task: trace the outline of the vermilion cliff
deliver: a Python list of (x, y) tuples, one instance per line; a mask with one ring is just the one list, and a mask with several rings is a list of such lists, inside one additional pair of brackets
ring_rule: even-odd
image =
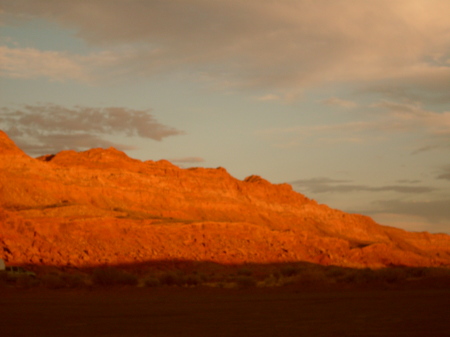
[(250, 176), (243, 181), (233, 178), (224, 168), (211, 169), (197, 168), (181, 169), (164, 160), (156, 162), (135, 160), (114, 149), (94, 149), (83, 152), (66, 151), (34, 159), (22, 152), (4, 132), (0, 131), (0, 257), (11, 264), (66, 265), (82, 267), (108, 263), (129, 263), (180, 259), (195, 261), (212, 261), (222, 263), (259, 263), (304, 261), (355, 267), (378, 267), (390, 265), (429, 266), (450, 266), (450, 236), (443, 234), (415, 233), (379, 225), (366, 216), (348, 214), (317, 203), (296, 192), (288, 184), (274, 185), (257, 176)]

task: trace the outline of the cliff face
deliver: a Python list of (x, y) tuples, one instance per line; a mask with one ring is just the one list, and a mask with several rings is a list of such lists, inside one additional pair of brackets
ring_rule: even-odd
[(164, 160), (156, 162), (135, 160), (114, 149), (94, 149), (83, 152), (66, 151), (34, 159), (25, 154), (0, 130), (0, 257), (9, 263), (22, 264), (89, 266), (106, 263), (128, 263), (179, 259), (225, 263), (258, 263), (302, 261), (358, 267), (378, 267), (390, 265), (429, 266), (450, 266), (450, 236), (442, 234), (414, 233), (379, 225), (366, 216), (349, 214), (321, 205), (296, 192), (288, 184), (274, 185), (257, 176), (251, 176), (242, 181), (234, 178), (223, 168), (211, 169), (198, 168), (181, 169)]

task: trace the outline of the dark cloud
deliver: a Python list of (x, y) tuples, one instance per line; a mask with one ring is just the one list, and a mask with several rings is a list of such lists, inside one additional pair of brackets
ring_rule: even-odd
[(450, 148), (450, 112), (446, 111), (442, 112), (425, 109), (420, 102), (396, 102), (383, 100), (371, 106), (373, 108), (381, 108), (377, 112), (385, 115), (386, 119), (382, 125), (385, 131), (398, 132), (413, 132), (424, 137), (420, 145), (410, 153), (414, 155), (429, 151), (446, 150)]
[(374, 202), (375, 210), (366, 211), (365, 214), (373, 214), (388, 213), (406, 215), (415, 215), (426, 219), (431, 222), (448, 222), (450, 218), (450, 199), (439, 199), (441, 200), (425, 201), (412, 201), (390, 200), (383, 200)]
[(306, 190), (312, 193), (336, 193), (359, 192), (384, 192), (389, 191), (407, 194), (428, 193), (434, 191), (435, 189), (430, 187), (422, 186), (389, 185), (376, 187), (364, 185), (351, 184), (349, 180), (337, 180), (326, 178), (313, 178), (311, 179), (297, 180), (290, 183), (301, 192)]
[(350, 182), (347, 180), (338, 180), (327, 178), (313, 178), (309, 179), (298, 179), (289, 183), (299, 190), (306, 190), (313, 193), (320, 193), (331, 192), (336, 187), (335, 184), (340, 184)]
[(413, 180), (405, 179), (401, 179), (396, 181), (401, 184), (416, 184), (422, 182), (419, 180)]
[[(364, 214), (375, 218), (380, 217), (386, 220), (386, 216), (395, 223), (397, 218), (389, 218), (390, 214), (401, 218), (412, 219), (415, 217), (423, 219), (422, 230), (437, 232), (448, 232), (450, 224), (450, 200), (447, 196), (441, 197), (430, 193), (438, 189), (422, 186), (416, 186), (421, 181), (413, 180), (406, 180), (396, 181), (400, 184), (373, 187), (363, 185), (351, 184), (351, 181), (325, 178), (314, 178), (312, 179), (298, 180), (292, 183), (295, 189), (302, 193), (306, 190), (311, 193), (335, 193), (344, 197), (352, 197), (352, 192), (395, 192), (400, 193), (399, 198), (390, 200), (377, 200), (356, 209), (345, 209), (345, 211), (351, 213)], [(416, 198), (415, 195), (419, 195), (427, 197), (428, 201), (415, 201), (403, 200), (400, 198)], [(408, 228), (404, 223), (401, 227)]]
[(440, 179), (449, 180), (450, 182), (450, 166), (448, 166), (442, 169), (442, 173), (436, 178)]
[(79, 150), (93, 148), (106, 148), (113, 147), (122, 151), (137, 149), (134, 147), (109, 141), (101, 138), (95, 135), (84, 133), (79, 133), (77, 134), (60, 134), (42, 135), (36, 139), (40, 139), (36, 143), (26, 140), (25, 137), (16, 137), (10, 136), (16, 140), (17, 146), (27, 153), (34, 154), (53, 154), (65, 150)]
[(185, 157), (181, 158), (169, 159), (170, 162), (177, 163), (198, 163), (205, 162), (205, 160), (203, 158), (199, 157)]
[(113, 146), (122, 150), (132, 149), (131, 147), (113, 142), (107, 138), (119, 135), (142, 137), (159, 141), (166, 137), (182, 134), (184, 132), (161, 124), (146, 110), (136, 110), (117, 107), (101, 108), (78, 107), (68, 108), (52, 104), (34, 106), (28, 105), (20, 109), (14, 110), (5, 108), (1, 108), (0, 124), (10, 136), (15, 139), (24, 151), (33, 154), (53, 153), (66, 149), (80, 150), (95, 147), (108, 147)]
[(358, 89), (357, 92), (365, 94), (373, 94), (396, 101), (409, 102), (421, 102), (427, 105), (439, 106), (441, 105), (446, 106), (450, 101), (450, 95), (448, 95), (450, 88), (450, 75), (448, 71), (441, 75), (442, 79), (437, 79), (433, 82), (427, 81), (422, 77), (419, 78), (409, 79), (405, 82), (404, 80), (392, 80), (387, 83), (377, 83)]
[(411, 152), (411, 155), (417, 155), (426, 152), (435, 151), (439, 151), (443, 149), (448, 149), (450, 148), (450, 144), (448, 142), (448, 137), (439, 137), (442, 138), (442, 141), (438, 142), (435, 144), (427, 145), (422, 147), (418, 147), (418, 148)]

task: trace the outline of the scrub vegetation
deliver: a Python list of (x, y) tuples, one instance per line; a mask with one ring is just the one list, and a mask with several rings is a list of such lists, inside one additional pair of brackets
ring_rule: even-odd
[(450, 287), (450, 268), (425, 268), (395, 267), (375, 269), (364, 268), (360, 269), (347, 268), (332, 266), (308, 265), (287, 265), (263, 268), (259, 265), (234, 268), (225, 266), (221, 269), (213, 269), (209, 272), (193, 270), (173, 269), (167, 270), (149, 269), (145, 272), (116, 267), (97, 268), (87, 271), (66, 271), (54, 270), (39, 273), (34, 277), (24, 275), (17, 278), (9, 278), (6, 273), (0, 273), (0, 287), (14, 286), (20, 288), (41, 287), (51, 289), (96, 288), (107, 287), (195, 287), (240, 288), (244, 289), (253, 288), (270, 288), (290, 286), (325, 288), (396, 287), (420, 285), (443, 287)]

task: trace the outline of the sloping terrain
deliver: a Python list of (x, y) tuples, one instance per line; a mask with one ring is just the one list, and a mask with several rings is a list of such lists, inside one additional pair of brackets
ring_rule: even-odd
[(234, 178), (223, 168), (211, 169), (199, 168), (181, 169), (166, 161), (138, 161), (115, 149), (94, 149), (83, 152), (66, 151), (34, 159), (24, 153), (0, 130), (0, 257), (11, 264), (53, 265), (82, 267), (97, 265), (171, 260), (210, 261), (221, 263), (263, 263), (303, 261), (353, 267), (378, 267), (394, 265), (419, 266), (450, 266), (450, 236), (443, 234), (415, 233), (379, 225), (366, 216), (345, 213), (319, 204), (296, 192), (288, 184), (274, 185), (257, 176), (251, 176), (242, 181)]

